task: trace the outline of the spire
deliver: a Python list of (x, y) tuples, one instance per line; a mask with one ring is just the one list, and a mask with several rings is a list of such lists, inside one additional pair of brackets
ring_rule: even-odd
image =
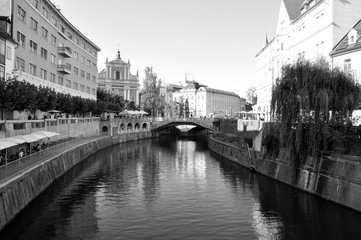
[(108, 63), (108, 57), (106, 57), (106, 63)]
[(265, 45), (266, 47), (269, 43), (267, 33), (267, 28), (265, 24), (265, 37), (266, 37), (265, 41)]
[(137, 69), (137, 77), (139, 77), (139, 73)]
[(128, 58), (128, 63), (130, 66), (130, 60)]

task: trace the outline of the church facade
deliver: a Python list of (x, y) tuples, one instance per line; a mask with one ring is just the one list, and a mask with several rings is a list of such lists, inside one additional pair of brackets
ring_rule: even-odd
[(140, 86), (139, 81), (139, 74), (133, 75), (131, 74), (130, 69), (131, 65), (129, 60), (126, 62), (121, 59), (119, 50), (116, 55), (116, 59), (109, 62), (107, 58), (105, 65), (107, 66), (98, 74), (98, 87), (106, 90), (121, 96), (126, 100), (130, 102), (134, 102), (139, 105), (139, 90)]

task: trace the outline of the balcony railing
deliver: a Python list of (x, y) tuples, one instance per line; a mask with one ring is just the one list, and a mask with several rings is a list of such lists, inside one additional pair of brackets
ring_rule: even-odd
[(58, 47), (58, 54), (59, 54), (65, 57), (71, 58), (72, 56), (72, 49), (69, 47)]
[(58, 64), (57, 68), (58, 72), (64, 73), (65, 74), (71, 74), (71, 67), (65, 64)]

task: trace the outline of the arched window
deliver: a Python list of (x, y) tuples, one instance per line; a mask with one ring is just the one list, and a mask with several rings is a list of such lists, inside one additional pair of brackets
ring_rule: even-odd
[(119, 80), (120, 78), (120, 71), (116, 71), (116, 79)]

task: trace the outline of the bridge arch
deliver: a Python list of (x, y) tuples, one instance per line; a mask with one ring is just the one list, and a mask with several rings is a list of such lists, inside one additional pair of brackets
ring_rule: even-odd
[(134, 128), (134, 130), (139, 130), (140, 128), (140, 124), (139, 123), (135, 123)]
[(142, 126), (142, 130), (147, 130), (148, 128), (148, 124), (147, 123), (143, 123)]
[(128, 131), (133, 130), (133, 126), (132, 123), (128, 123), (127, 128)]

